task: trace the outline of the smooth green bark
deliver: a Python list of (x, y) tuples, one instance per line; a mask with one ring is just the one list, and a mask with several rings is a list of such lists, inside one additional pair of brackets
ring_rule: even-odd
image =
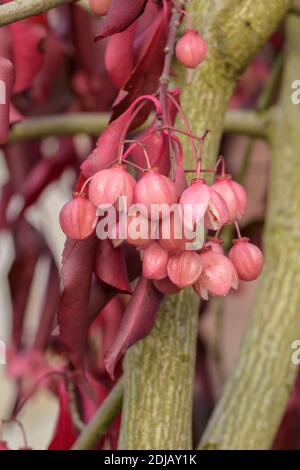
[[(125, 365), (125, 391), (120, 442), (120, 449), (184, 449), (191, 448), (191, 416), (192, 376), (194, 372), (197, 325), (197, 308), (193, 308), (193, 303), (191, 295), (186, 291), (171, 299), (166, 300), (159, 315), (156, 326), (150, 336), (132, 347), (127, 354)], [(225, 113), (237, 79), (252, 58), (276, 28), (290, 5), (290, 0), (272, 0), (266, 9), (266, 2), (261, 0), (198, 0), (191, 3), (191, 10), (195, 24), (205, 36), (209, 44), (209, 53), (207, 59), (195, 73), (192, 82), (186, 85), (182, 101), (183, 108), (191, 121), (193, 131), (200, 136), (207, 128), (211, 130), (205, 147), (204, 166), (211, 166), (216, 159), (223, 130)], [(189, 148), (185, 147), (185, 167), (191, 167), (193, 163)], [(185, 362), (180, 361), (184, 350)]]
[(291, 99), (291, 84), (300, 74), (300, 18), (290, 17), (288, 22), (286, 62), (281, 95), (277, 112), (272, 141), (273, 146), (272, 167), (268, 200), (267, 224), (264, 237), (265, 259), (265, 267), (250, 323), (234, 371), (227, 384), (222, 398), (217, 407), (202, 440), (201, 448), (234, 449), (267, 449), (271, 446), (282, 417), (298, 368), (292, 364), (291, 357), (293, 351), (291, 347), (293, 341), (300, 338), (300, 288), (300, 220), (299, 216), (300, 200), (300, 162), (299, 158), (300, 138), (300, 106), (294, 105)]

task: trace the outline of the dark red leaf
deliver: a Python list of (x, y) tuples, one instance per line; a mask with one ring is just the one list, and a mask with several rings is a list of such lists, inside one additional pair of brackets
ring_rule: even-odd
[(8, 205), (13, 194), (13, 189), (11, 183), (12, 182), (7, 182), (7, 183), (3, 185), (1, 189), (0, 208), (0, 230), (6, 227), (8, 223), (7, 218), (7, 213), (6, 215)]
[[(98, 348), (93, 347), (89, 355), (90, 365), (89, 369), (94, 376), (98, 378), (104, 378), (103, 383), (109, 383), (104, 364), (104, 355), (111, 347), (117, 335), (125, 309), (124, 301), (120, 295), (116, 295), (104, 308), (92, 324), (90, 330), (91, 344), (98, 344)], [(100, 337), (102, 341), (98, 341)]]
[(105, 57), (105, 65), (111, 80), (118, 89), (121, 89), (129, 77), (132, 71), (134, 63), (133, 50), (133, 41), (136, 29), (136, 25), (134, 22), (130, 27), (121, 33), (115, 34), (110, 38), (106, 48)]
[[(170, 170), (170, 165), (169, 146), (168, 141), (164, 133), (158, 130), (155, 133), (156, 125), (155, 121), (151, 126), (136, 137), (136, 141), (137, 140), (144, 143), (150, 162), (152, 167), (158, 167), (162, 174), (168, 175)], [(147, 167), (146, 166), (145, 157), (144, 152), (140, 146), (136, 146), (131, 153), (131, 157), (133, 162), (143, 168)], [(152, 135), (148, 138), (146, 138), (148, 134)]]
[(31, 19), (26, 19), (21, 21), (15, 22), (9, 25), (12, 37), (12, 43), (14, 64), (16, 73), (16, 79), (14, 85), (14, 93), (22, 92), (30, 88), (36, 75), (42, 67), (44, 55), (43, 50), (43, 45), (46, 35), (46, 28), (39, 23), (32, 22)]
[(56, 78), (63, 67), (64, 53), (64, 45), (61, 39), (56, 36), (52, 33), (48, 33), (43, 62), (40, 70), (32, 84), (31, 97), (35, 102), (41, 103), (47, 99), (51, 99), (51, 92), (57, 82), (56, 83)]
[(23, 332), (23, 324), (34, 274), (37, 262), (43, 247), (43, 242), (41, 237), (23, 218), (18, 225), (18, 227), (14, 235), (15, 249), (16, 256), (9, 272), (9, 282), (11, 295), (13, 302), (13, 319), (12, 332), (13, 344), (17, 349), (21, 345)]
[[(145, 41), (139, 60), (124, 88), (128, 93), (125, 98), (114, 107), (113, 119), (122, 114), (135, 99), (142, 95), (155, 93), (157, 91), (164, 61), (164, 48), (166, 41), (165, 15), (163, 11), (159, 11), (149, 29), (148, 37)], [(147, 117), (151, 108), (150, 105), (147, 104), (134, 122), (134, 127), (139, 126)]]
[(94, 40), (98, 40), (116, 33), (122, 32), (127, 28), (143, 13), (147, 0), (112, 0), (108, 13), (105, 20), (100, 27), (100, 31)]
[(36, 349), (44, 350), (47, 346), (49, 338), (51, 335), (54, 323), (54, 319), (56, 314), (60, 295), (60, 280), (57, 268), (53, 260), (52, 260), (45, 294), (43, 302), (39, 325), (35, 336), (34, 347)]
[(125, 129), (126, 129), (128, 121), (128, 113), (124, 113), (117, 119), (111, 122), (102, 133), (98, 139), (96, 147), (83, 163), (81, 166), (82, 173), (87, 178), (104, 168), (110, 163), (118, 157), (119, 144)]
[(119, 332), (112, 347), (105, 356), (105, 367), (111, 378), (114, 379), (115, 369), (118, 362), (128, 348), (141, 339), (148, 335), (154, 324), (157, 312), (162, 299), (163, 295), (157, 291), (153, 285), (152, 281), (141, 277), (128, 305), (121, 323)]
[(78, 241), (67, 239), (63, 253), (62, 266), (63, 291), (61, 297), (58, 312), (58, 321), (60, 328), (60, 336), (65, 347), (74, 366), (82, 370), (83, 366), (83, 361), (87, 331), (89, 321), (88, 310), (93, 269), (98, 240), (94, 235), (88, 239), (82, 241)]
[(56, 156), (49, 159), (41, 159), (33, 168), (24, 182), (20, 189), (20, 193), (24, 199), (24, 205), (21, 213), (35, 202), (47, 185), (59, 177), (65, 169), (72, 161), (75, 150), (73, 145), (71, 139), (65, 139), (61, 141), (60, 147)]
[(66, 386), (65, 382), (61, 380), (59, 387), (59, 404), (60, 408), (55, 431), (54, 435), (48, 448), (48, 450), (66, 450), (70, 449), (76, 438), (78, 434), (74, 426), (70, 413), (70, 400)]
[(14, 72), (12, 63), (6, 58), (0, 57), (0, 145), (7, 141), (8, 134), (9, 130), (9, 123), (10, 103), (11, 93), (13, 85), (14, 76)]
[(108, 238), (103, 240), (100, 240), (95, 261), (95, 272), (99, 280), (119, 291), (129, 293), (131, 293), (131, 288), (128, 279), (127, 269), (124, 254), (122, 247), (114, 248), (111, 241)]

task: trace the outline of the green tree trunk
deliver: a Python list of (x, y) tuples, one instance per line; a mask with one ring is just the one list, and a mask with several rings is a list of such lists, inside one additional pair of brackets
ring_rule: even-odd
[[(197, 325), (197, 310), (194, 306), (195, 302), (189, 291), (184, 291), (174, 297), (166, 300), (158, 317), (157, 323), (151, 335), (131, 348), (127, 355), (125, 365), (125, 378), (124, 401), (120, 441), (120, 449), (187, 449), (192, 447), (191, 434), (192, 380), (194, 372)], [(212, 165), (217, 156), (221, 136), (223, 131), (224, 117), (229, 100), (239, 75), (275, 29), (290, 5), (290, 0), (273, 0), (267, 3), (263, 0), (194, 0), (190, 6), (194, 24), (205, 36), (209, 45), (208, 58), (195, 73), (191, 84), (185, 86), (182, 102), (183, 108), (189, 117), (194, 132), (200, 135), (208, 128), (210, 131), (205, 148), (204, 165)], [(185, 163), (188, 168), (193, 164), (189, 148), (185, 147)]]
[(295, 339), (300, 339), (300, 286), (300, 219), (299, 215), (300, 201), (300, 106), (294, 105), (291, 100), (291, 85), (294, 79), (300, 76), (300, 18), (290, 16), (288, 21), (286, 57), (286, 63), (280, 100), (272, 139), (273, 149), (271, 178), (268, 199), (267, 224), (264, 237), (265, 257), (265, 266), (251, 321), (232, 375), (225, 388), (224, 394), (215, 411), (202, 440), (201, 448), (234, 449), (266, 449), (270, 448), (284, 412), (297, 370), (291, 361), (292, 343)]

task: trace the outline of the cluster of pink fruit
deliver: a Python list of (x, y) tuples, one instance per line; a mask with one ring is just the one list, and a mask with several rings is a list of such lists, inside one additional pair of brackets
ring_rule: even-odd
[[(246, 213), (247, 197), (244, 188), (223, 171), (221, 175), (217, 176), (211, 187), (202, 178), (196, 178), (180, 195), (175, 183), (168, 177), (160, 173), (158, 168), (150, 168), (144, 171), (142, 176), (137, 182), (128, 171), (125, 163), (117, 163), (110, 168), (98, 171), (89, 181), (88, 198), (83, 192), (78, 194), (62, 208), (60, 216), (61, 228), (71, 239), (85, 239), (94, 232), (97, 222), (96, 208), (102, 205), (106, 207), (112, 206), (118, 211), (120, 197), (126, 197), (129, 208), (133, 204), (143, 206), (151, 218), (152, 206), (165, 204), (169, 207), (178, 204), (184, 214), (179, 223), (185, 226), (181, 232), (185, 234), (179, 239), (176, 235), (176, 225), (178, 220), (171, 211), (168, 218), (160, 216), (149, 224), (149, 229), (146, 235), (137, 229), (143, 218), (140, 214), (127, 215), (127, 224), (128, 230), (126, 242), (136, 247), (141, 253), (143, 260), (143, 276), (152, 279), (158, 290), (165, 294), (177, 293), (180, 289), (193, 285), (194, 289), (202, 298), (207, 299), (209, 295), (226, 295), (232, 287), (237, 288), (239, 279), (250, 281), (256, 279), (262, 270), (263, 258), (261, 251), (246, 238), (241, 237), (237, 226), (239, 238), (235, 240), (227, 258), (224, 252), (221, 240), (217, 237), (210, 237), (202, 247), (193, 249), (185, 249), (191, 240), (186, 235), (186, 231), (195, 234), (196, 227), (204, 221), (205, 228), (219, 232), (222, 226), (234, 223)], [(115, 246), (123, 242), (118, 237), (118, 229), (115, 229), (113, 242)], [(169, 224), (170, 230), (167, 238), (161, 236), (164, 231), (164, 224)], [(137, 236), (132, 237), (129, 232), (133, 225), (137, 231)], [(153, 233), (153, 222), (156, 229)]]

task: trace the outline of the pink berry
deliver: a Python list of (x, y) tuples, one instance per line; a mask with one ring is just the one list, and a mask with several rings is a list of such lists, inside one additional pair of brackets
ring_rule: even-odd
[(143, 274), (145, 278), (159, 280), (165, 278), (167, 275), (167, 266), (169, 258), (168, 252), (163, 248), (161, 246), (158, 242), (154, 242), (145, 250), (143, 260)]
[(200, 180), (194, 180), (191, 185), (183, 192), (180, 198), (179, 203), (181, 206), (184, 216), (184, 224), (189, 230), (193, 230), (195, 226), (202, 220), (208, 207), (210, 200), (210, 189), (204, 180), (198, 179)]
[(124, 165), (117, 165), (109, 169), (101, 170), (92, 177), (89, 188), (89, 201), (96, 207), (103, 205), (114, 205), (118, 210), (118, 202), (120, 196), (127, 196), (127, 202), (128, 208), (133, 202), (133, 194), (136, 181), (128, 172)]
[(231, 181), (231, 186), (232, 186), (237, 198), (238, 202), (238, 208), (237, 217), (238, 219), (242, 218), (245, 214), (247, 209), (248, 201), (247, 194), (245, 190), (242, 185), (232, 180)]
[(188, 229), (193, 230), (195, 225), (197, 225), (203, 218), (205, 215), (205, 223), (206, 227), (211, 229), (216, 230), (226, 223), (227, 223), (229, 214), (227, 206), (223, 198), (219, 194), (206, 184), (204, 180), (199, 179), (193, 181), (190, 187), (185, 190), (182, 195), (179, 202), (184, 213), (184, 224)]
[(228, 222), (231, 223), (240, 218), (245, 214), (247, 206), (247, 197), (246, 192), (240, 184), (233, 181), (232, 180), (230, 175), (219, 176), (211, 187), (222, 196), (226, 203), (228, 208), (229, 214), (229, 218)]
[(179, 292), (180, 290), (180, 288), (174, 284), (172, 282), (169, 278), (170, 277), (166, 277), (163, 279), (159, 280), (155, 280), (153, 281), (155, 286), (158, 291), (165, 295), (173, 295)]
[(165, 204), (169, 206), (177, 203), (178, 197), (177, 189), (174, 183), (166, 176), (160, 174), (158, 168), (154, 168), (146, 171), (142, 177), (137, 183), (135, 187), (134, 196), (135, 203), (144, 205), (147, 209), (149, 218), (161, 218), (161, 215), (156, 215), (150, 212), (153, 205)]
[(232, 262), (225, 255), (211, 251), (207, 251), (200, 254), (200, 261), (203, 267), (202, 271), (194, 287), (197, 293), (205, 298), (206, 298), (208, 293), (212, 295), (224, 296), (229, 292), (232, 287), (237, 289), (237, 276)]
[(208, 237), (208, 241), (205, 244), (203, 249), (208, 248), (215, 253), (224, 254), (223, 241), (217, 238), (212, 237)]
[(185, 237), (184, 227), (182, 219), (179, 215), (175, 215), (172, 211), (169, 218), (167, 217), (161, 220), (160, 225), (160, 236), (159, 241), (161, 245), (164, 249), (168, 250), (171, 255), (179, 254), (186, 249), (186, 244), (193, 241)]
[(241, 280), (248, 281), (252, 281), (256, 279), (260, 274), (262, 270), (263, 266), (263, 255), (260, 249), (251, 243), (250, 244), (249, 239), (244, 237), (233, 241), (233, 246), (229, 253), (229, 257), (234, 265), (237, 271), (238, 275)]
[(167, 268), (169, 278), (174, 284), (181, 288), (189, 286), (195, 283), (200, 275), (202, 270), (202, 266), (200, 256), (196, 253), (192, 251), (186, 251), (178, 255), (174, 256), (169, 260)]
[(213, 230), (217, 230), (221, 227), (228, 222), (229, 216), (228, 208), (225, 201), (221, 195), (216, 192), (213, 188), (210, 188), (210, 200), (205, 216), (205, 226), (209, 229)]
[(138, 248), (145, 248), (154, 240), (158, 237), (158, 230), (159, 230), (157, 221), (151, 221), (147, 218), (141, 216), (135, 215), (129, 215), (127, 219), (127, 243)]
[(97, 222), (96, 209), (88, 200), (81, 196), (77, 196), (70, 201), (64, 205), (60, 212), (59, 219), (61, 227), (63, 231), (69, 238), (77, 240), (81, 240), (86, 238), (90, 236), (93, 232), (95, 228)]
[(188, 68), (194, 68), (200, 64), (205, 58), (207, 54), (207, 45), (203, 38), (200, 35), (197, 30), (190, 29), (186, 31), (182, 37), (178, 41), (176, 45), (176, 56), (179, 62), (183, 65)]

